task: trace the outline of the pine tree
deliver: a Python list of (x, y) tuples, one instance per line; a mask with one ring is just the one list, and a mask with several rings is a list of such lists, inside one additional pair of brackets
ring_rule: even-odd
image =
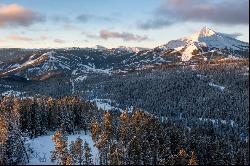
[(127, 133), (127, 127), (129, 119), (128, 114), (127, 108), (120, 116), (120, 130), (119, 128), (120, 139), (123, 143), (125, 140), (126, 142), (125, 137)]
[(78, 162), (81, 166), (83, 162), (83, 140), (81, 138), (77, 138), (74, 144), (74, 150), (75, 152), (77, 164)]
[(20, 100), (16, 98), (13, 99), (13, 104), (12, 109), (10, 112), (10, 119), (8, 119), (8, 125), (9, 123), (8, 129), (9, 127), (8, 142), (8, 151), (10, 152), (8, 157), (9, 159), (11, 164), (24, 164), (28, 162), (28, 157), (24, 143), (20, 126)]
[(6, 165), (7, 163), (6, 164), (7, 158), (7, 151), (6, 147), (7, 149), (8, 134), (7, 123), (4, 117), (3, 118), (3, 114), (2, 116), (0, 111), (0, 165)]
[[(91, 132), (92, 140), (96, 143), (94, 144), (98, 143), (95, 141), (97, 140), (97, 136), (99, 133), (99, 125), (97, 121), (98, 120), (94, 120), (93, 122), (92, 120), (91, 127)], [(94, 161), (98, 160), (97, 159), (96, 147), (94, 147), (94, 155), (93, 153), (94, 157)]]
[(77, 163), (77, 158), (74, 145), (74, 141), (71, 141), (70, 145), (69, 146), (69, 153), (72, 157), (72, 162), (73, 164)]
[(141, 153), (142, 149), (141, 149), (139, 141), (135, 135), (134, 138), (129, 142), (128, 149), (129, 164), (132, 165), (141, 165)]
[(121, 160), (121, 164), (126, 164), (126, 160), (127, 156), (125, 152), (126, 150), (126, 146), (128, 139), (127, 139), (129, 136), (129, 131), (128, 131), (129, 129), (128, 124), (129, 126), (129, 121), (128, 110), (126, 109), (120, 116), (119, 121), (120, 119), (119, 133), (119, 137), (120, 143), (122, 147), (121, 148), (121, 154), (122, 152), (121, 156), (122, 156)]
[(92, 165), (92, 161), (91, 156), (92, 158), (91, 150), (88, 143), (85, 141), (84, 144), (84, 163), (87, 165)]
[(102, 133), (99, 138), (97, 142), (96, 140), (96, 146), (98, 147), (100, 156), (100, 164), (108, 165), (109, 164), (108, 155), (110, 151), (110, 146), (113, 140), (112, 138), (113, 134), (113, 133), (112, 118), (111, 114), (109, 112), (105, 111), (104, 113), (103, 122), (103, 128)]
[(34, 126), (33, 131), (33, 136), (37, 137), (38, 136), (42, 135), (43, 134), (43, 130), (42, 123), (43, 123), (42, 118), (42, 111), (38, 104), (38, 99), (34, 99), (31, 107), (31, 110), (33, 114), (32, 117), (34, 118), (32, 118), (33, 120), (32, 125)]
[(91, 135), (92, 133), (91, 137), (92, 135), (92, 139), (95, 143), (96, 142), (97, 136), (99, 130), (99, 126), (97, 121), (96, 120), (92, 122), (91, 127)]
[(66, 165), (74, 165), (72, 155), (68, 154), (67, 157), (66, 161)]
[(103, 119), (104, 123), (104, 128), (105, 132), (108, 136), (108, 139), (110, 139), (111, 134), (112, 136), (112, 130), (113, 132), (112, 127), (112, 116), (111, 115), (107, 110), (104, 114), (104, 121)]
[(121, 151), (121, 149), (119, 149), (117, 144), (115, 143), (114, 143), (111, 145), (109, 158), (110, 164), (111, 165), (123, 165), (122, 162), (122, 156), (123, 158)]
[(108, 136), (105, 132), (101, 132), (103, 133), (100, 136), (100, 137), (96, 143), (96, 145), (99, 150), (99, 156), (100, 164), (103, 165), (107, 165), (108, 159)]
[(192, 151), (192, 153), (191, 157), (188, 162), (188, 165), (198, 165), (198, 163), (196, 159), (196, 157), (194, 151)]
[(179, 165), (186, 165), (187, 161), (186, 159), (187, 155), (185, 149), (183, 148), (182, 147), (179, 151), (178, 156), (176, 160), (176, 164)]
[(67, 160), (68, 153), (67, 144), (67, 138), (63, 135), (61, 131), (56, 131), (54, 135), (53, 134), (52, 139), (55, 143), (55, 149), (52, 153), (51, 159), (53, 160), (51, 161), (57, 160), (57, 163), (60, 165), (65, 165)]
[(8, 139), (8, 134), (7, 123), (3, 115), (0, 114), (0, 143), (1, 145), (6, 144), (6, 143)]
[(71, 115), (72, 117), (70, 110), (68, 110), (66, 105), (66, 101), (64, 101), (62, 106), (60, 108), (60, 115), (61, 119), (60, 123), (63, 124), (64, 124), (65, 130), (65, 132), (70, 133), (72, 133), (73, 129), (73, 127), (71, 121)]

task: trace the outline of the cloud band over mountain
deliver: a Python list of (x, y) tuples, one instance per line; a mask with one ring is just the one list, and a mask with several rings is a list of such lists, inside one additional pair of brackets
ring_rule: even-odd
[(137, 41), (141, 41), (149, 39), (145, 36), (136, 35), (131, 33), (123, 32), (122, 33), (118, 32), (113, 32), (106, 30), (101, 30), (100, 32), (100, 36), (101, 38), (106, 40), (110, 38), (119, 38), (124, 40), (125, 41), (133, 41), (131, 40)]
[(240, 24), (245, 25), (249, 25), (249, 0), (220, 0), (216, 1), (212, 0), (166, 0), (156, 9), (155, 9), (153, 18), (150, 19), (144, 22), (139, 22), (138, 27), (142, 29), (155, 29), (165, 27), (171, 25), (175, 23), (186, 21), (197, 22), (208, 22), (220, 24), (236, 25)]
[(94, 38), (98, 39), (97, 38), (106, 40), (114, 38), (112, 39), (120, 39), (124, 41), (136, 41), (140, 42), (143, 41), (148, 40), (148, 37), (126, 32), (116, 32), (104, 29), (105, 30), (101, 30), (98, 35), (87, 34), (83, 33), (84, 34), (89, 38)]

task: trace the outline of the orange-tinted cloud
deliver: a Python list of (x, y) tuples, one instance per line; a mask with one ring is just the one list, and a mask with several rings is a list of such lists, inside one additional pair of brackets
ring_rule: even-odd
[(8, 5), (0, 4), (0, 27), (9, 26), (29, 26), (34, 23), (39, 22), (45, 21), (45, 17), (42, 15), (29, 9), (27, 9), (23, 7), (16, 4), (12, 4)]
[(8, 36), (7, 35), (6, 39), (16, 41), (33, 41), (34, 39), (29, 37), (20, 35), (12, 34)]

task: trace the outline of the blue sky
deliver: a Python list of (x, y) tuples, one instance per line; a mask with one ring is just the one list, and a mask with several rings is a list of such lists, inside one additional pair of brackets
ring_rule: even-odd
[(194, 33), (204, 26), (210, 27), (216, 31), (232, 34), (238, 33), (238, 39), (249, 42), (249, 21), (248, 23), (249, 4), (249, 0), (152, 0), (0, 0), (0, 47), (44, 48), (51, 47), (91, 47), (97, 45), (102, 45), (107, 47), (128, 46), (153, 47), (167, 43), (170, 40)]

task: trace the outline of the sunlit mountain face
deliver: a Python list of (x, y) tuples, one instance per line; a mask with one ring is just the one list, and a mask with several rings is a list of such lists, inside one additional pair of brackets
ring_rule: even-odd
[(221, 0), (215, 1), (181, 0), (136, 0), (110, 0), (102, 1), (94, 0), (88, 1), (74, 0), (74, 2), (63, 0), (17, 0), (1, 0), (0, 5), (0, 165), (230, 165), (249, 165), (249, 14), (249, 0)]

